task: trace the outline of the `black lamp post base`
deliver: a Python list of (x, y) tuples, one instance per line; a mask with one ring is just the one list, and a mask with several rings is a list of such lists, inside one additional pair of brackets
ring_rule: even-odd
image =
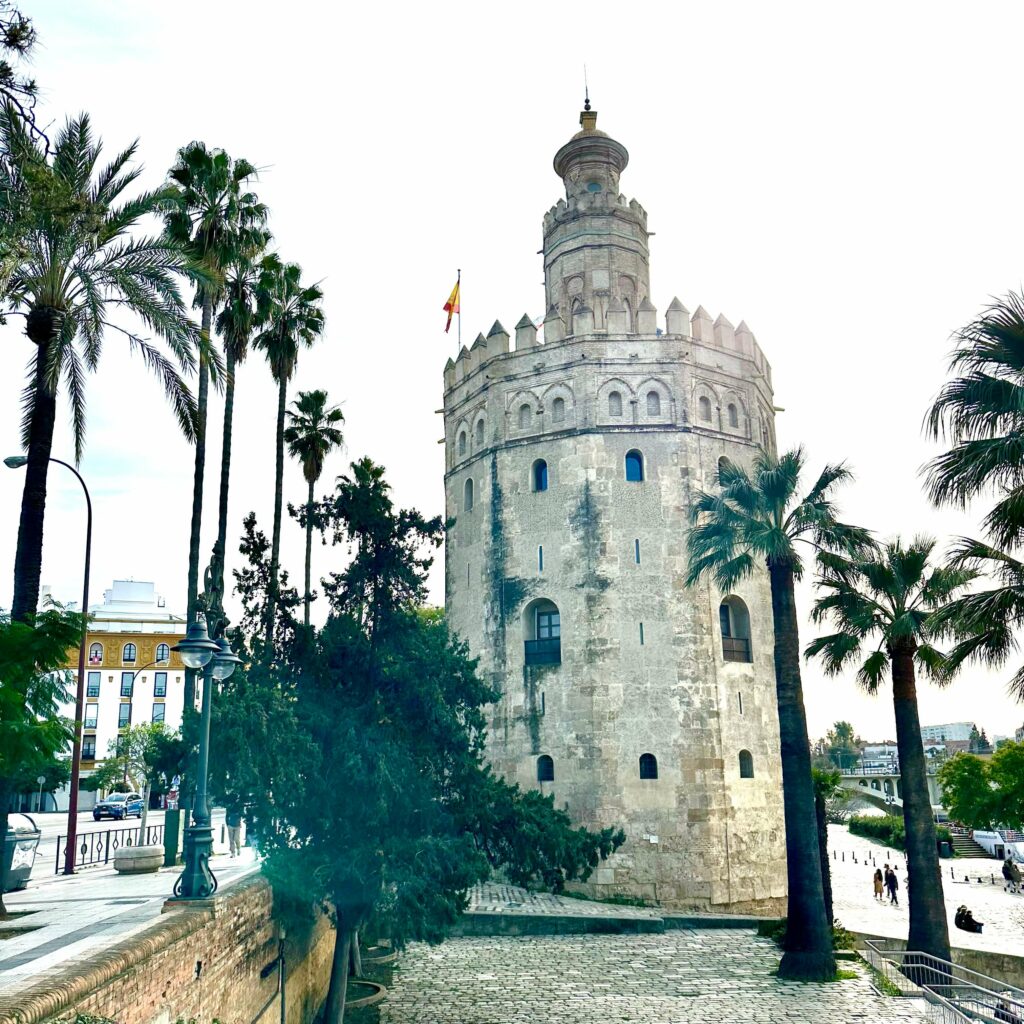
[(184, 830), (184, 869), (174, 886), (172, 900), (190, 900), (205, 899), (214, 895), (219, 885), (209, 866), (209, 859), (212, 853), (213, 839), (212, 827), (208, 824), (194, 824)]

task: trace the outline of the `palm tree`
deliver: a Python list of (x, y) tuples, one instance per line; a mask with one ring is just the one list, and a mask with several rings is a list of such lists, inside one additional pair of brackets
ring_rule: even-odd
[(821, 657), (827, 675), (837, 675), (854, 662), (860, 662), (856, 679), (874, 695), (888, 673), (892, 681), (908, 864), (910, 922), (907, 948), (949, 961), (950, 949), (932, 807), (929, 794), (916, 691), (916, 666), (938, 682), (947, 682), (951, 672), (947, 657), (933, 645), (942, 628), (938, 616), (976, 575), (971, 570), (955, 564), (933, 566), (934, 539), (919, 537), (906, 546), (897, 538), (880, 549), (851, 557), (835, 552), (820, 552), (816, 587), (821, 593), (813, 609), (814, 622), (832, 621), (838, 632), (816, 638), (805, 650), (808, 657)]
[(318, 390), (310, 392), (299, 392), (297, 399), (293, 402), (294, 410), (288, 412), (290, 423), (283, 435), (288, 447), (289, 455), (302, 463), (303, 473), (308, 485), (308, 494), (305, 525), (306, 533), (305, 566), (304, 623), (310, 625), (312, 517), (315, 485), (322, 473), (325, 459), (330, 452), (343, 444), (343, 435), (339, 427), (345, 418), (338, 406), (328, 406), (327, 391)]
[(271, 238), (269, 231), (254, 230), (251, 234), (249, 247), (235, 256), (229, 268), (225, 283), (223, 305), (216, 322), (217, 330), (222, 336), (225, 355), (225, 393), (217, 541), (216, 548), (221, 576), (219, 583), (223, 593), (223, 576), (226, 550), (230, 469), (232, 448), (233, 408), (236, 385), (236, 368), (245, 360), (254, 328), (257, 300), (256, 292), (262, 255)]
[[(134, 143), (101, 167), (101, 146), (85, 113), (67, 123), (58, 135), (49, 159), (10, 107), (0, 108), (0, 194), (19, 197), (19, 243), (7, 256), (5, 297), (10, 310), (26, 314), (26, 333), (36, 347), (23, 396), (22, 439), (28, 454), (16, 553), (12, 619), (30, 620), (37, 611), (41, 565), (47, 477), (59, 391), (63, 384), (71, 409), (76, 461), (82, 458), (86, 432), (86, 373), (97, 369), (106, 332), (117, 331), (158, 377), (185, 436), (195, 438), (196, 405), (176, 367), (194, 370), (194, 331), (176, 284), (177, 275), (188, 267), (181, 246), (169, 239), (133, 235), (141, 220), (164, 209), (168, 200), (167, 190), (149, 191), (124, 200), (123, 193), (137, 180), (142, 168), (132, 165), (138, 143)], [(110, 319), (127, 309), (166, 343), (171, 360), (155, 345)]]
[(296, 368), (300, 346), (310, 347), (323, 334), (324, 320), (321, 304), (323, 293), (318, 284), (304, 285), (301, 280), (301, 267), (294, 263), (284, 263), (274, 254), (263, 259), (260, 277), (258, 318), (260, 332), (254, 340), (254, 346), (264, 352), (278, 388), (276, 443), (275, 501), (270, 574), (270, 593), (268, 597), (265, 633), (265, 657), (269, 660), (272, 655), (272, 639), (278, 597), (281, 523), (283, 492), (285, 414), (288, 385)]
[[(196, 304), (202, 309), (195, 442), (195, 461), (188, 572), (187, 621), (193, 623), (197, 614), (197, 605), (205, 465), (208, 394), (211, 370), (217, 371), (210, 338), (215, 305), (223, 294), (223, 275), (233, 258), (246, 248), (247, 232), (261, 229), (267, 213), (253, 193), (243, 192), (243, 185), (256, 174), (256, 168), (246, 160), (233, 160), (221, 149), (210, 150), (201, 142), (192, 142), (178, 151), (177, 160), (167, 176), (175, 201), (165, 218), (168, 237), (187, 248), (196, 263), (207, 269), (207, 277), (196, 281)], [(193, 706), (195, 692), (195, 672), (190, 670), (186, 672), (185, 707)]]
[(797, 544), (802, 541), (820, 547), (855, 549), (870, 542), (867, 532), (840, 523), (831, 495), (836, 485), (847, 482), (852, 476), (842, 465), (826, 467), (809, 493), (800, 500), (797, 496), (804, 455), (800, 448), (778, 457), (762, 449), (755, 458), (751, 474), (725, 459), (719, 466), (720, 494), (699, 493), (691, 510), (693, 526), (688, 536), (689, 569), (687, 581), (691, 586), (707, 576), (726, 594), (741, 580), (753, 574), (762, 563), (767, 565), (772, 597), (776, 686), (779, 718), (787, 849), (788, 909), (785, 948), (779, 971), (780, 977), (817, 980), (835, 977), (835, 967), (830, 924), (825, 915), (821, 869), (817, 838), (814, 789), (800, 671), (800, 650), (794, 584), (804, 570)]

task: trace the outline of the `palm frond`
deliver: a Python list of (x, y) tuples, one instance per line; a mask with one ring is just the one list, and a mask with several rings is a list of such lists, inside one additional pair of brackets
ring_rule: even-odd
[(884, 681), (890, 660), (888, 653), (882, 649), (878, 649), (866, 658), (857, 673), (857, 681), (870, 693), (875, 693), (879, 687)]

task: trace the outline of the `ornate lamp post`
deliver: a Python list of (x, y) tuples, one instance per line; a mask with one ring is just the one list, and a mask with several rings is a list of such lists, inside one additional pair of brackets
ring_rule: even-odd
[[(75, 720), (72, 753), (72, 767), (69, 785), (69, 800), (67, 830), (67, 841), (63, 873), (67, 875), (75, 874), (78, 800), (81, 763), (83, 720), (85, 697), (85, 671), (89, 613), (88, 605), (92, 527), (92, 510), (90, 494), (84, 480), (75, 467), (61, 460), (52, 457), (48, 460), (63, 466), (73, 473), (81, 485), (86, 499), (87, 517), (82, 608), (83, 622), (82, 636), (79, 654), (75, 709)], [(28, 456), (10, 456), (3, 460), (6, 467), (13, 469), (22, 468), (28, 464)]]
[[(217, 882), (208, 865), (213, 843), (210, 811), (207, 798), (207, 783), (209, 756), (211, 701), (214, 681), (226, 680), (241, 661), (232, 651), (226, 639), (210, 640), (205, 620), (200, 618), (189, 626), (184, 640), (171, 649), (179, 653), (186, 668), (203, 669), (203, 686), (196, 790), (192, 813), (192, 824), (185, 829), (184, 846), (185, 867), (174, 886), (173, 898), (183, 900), (206, 899), (216, 891)], [(216, 625), (223, 629), (223, 619)]]

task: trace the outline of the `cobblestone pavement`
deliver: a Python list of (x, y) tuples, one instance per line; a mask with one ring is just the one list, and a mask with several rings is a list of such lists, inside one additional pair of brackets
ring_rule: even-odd
[[(906, 939), (909, 925), (906, 883), (907, 875), (904, 856), (881, 843), (851, 834), (846, 826), (829, 825), (829, 844), (835, 915), (848, 929)], [(982, 858), (941, 860), (944, 894), (951, 944), (960, 947), (1024, 956), (1024, 896), (1015, 896), (1004, 891), (1001, 873), (1002, 861)], [(899, 906), (891, 906), (886, 898), (881, 904), (874, 899), (871, 880), (876, 866), (886, 863), (897, 864)], [(954, 927), (956, 907), (964, 903), (985, 926), (982, 934), (968, 933)], [(965, 883), (965, 874), (972, 880)]]
[(524, 889), (506, 884), (489, 882), (475, 886), (470, 893), (469, 912), (510, 914), (534, 916), (545, 915), (656, 919), (662, 915), (660, 910), (600, 903), (546, 893), (531, 893)]
[(872, 991), (863, 965), (855, 965), (858, 978), (826, 984), (783, 983), (771, 975), (780, 959), (774, 943), (740, 930), (677, 931), (655, 935), (469, 938), (451, 939), (437, 947), (412, 944), (398, 960), (387, 999), (381, 1005), (380, 1024), (604, 1024), (676, 1024), (680, 1022), (779, 1024), (813, 1021), (817, 1024), (907, 1024), (927, 1021), (919, 1000), (881, 996)]

